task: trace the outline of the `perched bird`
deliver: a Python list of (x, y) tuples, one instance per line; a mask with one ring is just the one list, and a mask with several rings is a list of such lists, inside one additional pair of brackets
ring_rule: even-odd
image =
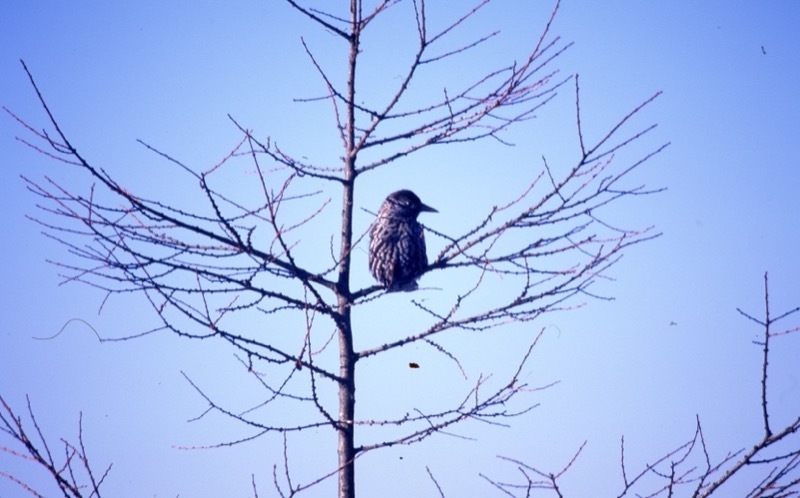
[(381, 205), (377, 217), (370, 230), (369, 259), (369, 267), (372, 274), (388, 291), (409, 291), (417, 289), (417, 280), (427, 266), (427, 259), (423, 228), (416, 220), (420, 212), (438, 212), (437, 210), (422, 203), (418, 196), (409, 190), (400, 190), (390, 194)]

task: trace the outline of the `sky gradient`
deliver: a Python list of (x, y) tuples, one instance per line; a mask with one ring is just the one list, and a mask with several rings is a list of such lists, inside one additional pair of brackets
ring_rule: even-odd
[[(502, 378), (509, 350), (529, 342), (542, 327), (546, 331), (525, 374), (532, 385), (559, 384), (533, 396), (540, 406), (505, 429), (467, 423), (453, 431), (472, 440), (445, 436), (364, 456), (356, 469), (360, 496), (436, 496), (424, 467), (428, 466), (447, 496), (490, 496), (493, 489), (478, 474), (512, 480), (516, 468), (496, 458), (500, 454), (549, 470), (558, 470), (585, 441), (589, 441), (562, 488), (566, 496), (615, 495), (620, 492), (619, 443), (624, 434), (627, 460), (635, 470), (691, 438), (699, 416), (712, 459), (753, 444), (760, 437), (758, 328), (735, 312), (737, 307), (759, 317), (763, 306), (763, 274), (769, 271), (771, 305), (776, 314), (800, 305), (797, 214), (800, 210), (800, 162), (797, 151), (800, 65), (800, 3), (790, 1), (748, 2), (631, 1), (583, 2), (564, 0), (551, 32), (574, 45), (555, 62), (564, 77), (579, 72), (584, 130), (594, 140), (634, 107), (660, 90), (664, 93), (634, 121), (631, 131), (657, 122), (643, 149), (672, 144), (635, 174), (635, 180), (665, 192), (612, 207), (611, 217), (628, 228), (655, 225), (662, 237), (630, 249), (595, 290), (614, 301), (589, 300), (578, 310), (548, 315), (538, 322), (463, 337), (464, 362)], [(326, 34), (280, 2), (72, 2), (68, 4), (11, 0), (0, 7), (0, 103), (37, 128), (48, 125), (18, 60), (24, 58), (69, 138), (83, 153), (135, 191), (142, 189), (151, 197), (183, 201), (193, 195), (175, 184), (167, 166), (135, 141), (139, 138), (202, 170), (216, 163), (240, 137), (226, 115), (316, 162), (337, 158), (336, 133), (325, 104), (297, 104), (293, 98), (321, 95), (323, 87), (302, 49), (301, 36), (332, 68), (343, 53)], [(105, 486), (107, 496), (252, 496), (252, 473), (264, 497), (272, 493), (272, 467), (282, 463), (283, 441), (269, 437), (222, 449), (185, 450), (248, 436), (247, 430), (213, 415), (191, 423), (206, 407), (183, 374), (218, 398), (245, 407), (255, 391), (229, 349), (213, 341), (187, 341), (162, 333), (133, 341), (99, 344), (93, 329), (105, 338), (130, 335), (157, 323), (141, 298), (122, 295), (103, 301), (104, 293), (78, 284), (59, 285), (58, 269), (46, 260), (64, 261), (70, 256), (24, 216), (37, 214), (37, 198), (26, 190), (20, 174), (39, 182), (48, 176), (81, 191), (89, 189), (85, 175), (34, 152), (13, 138), (26, 132), (7, 115), (0, 117), (2, 246), (2, 307), (8, 320), (0, 333), (0, 393), (21, 413), (27, 393), (44, 433), (52, 440), (76, 438), (80, 412), (88, 451), (98, 469), (114, 462)], [(362, 230), (386, 193), (408, 187), (440, 212), (422, 220), (438, 231), (512, 195), (542, 163), (575, 152), (574, 95), (569, 84), (534, 119), (509, 132), (510, 148), (493, 141), (435, 149), (368, 176), (357, 200)], [(375, 374), (359, 384), (359, 411), (390, 398), (411, 407), (445, 395), (457, 398), (468, 384), (436, 355), (413, 349), (368, 369)], [(500, 35), (474, 52), (477, 68), (523, 57), (538, 37), (552, 2), (492, 2), (459, 39), (500, 29)], [(773, 423), (779, 427), (800, 415), (799, 332), (776, 338), (771, 366)], [(389, 59), (413, 27), (407, 4), (374, 37), (365, 39), (363, 97), (379, 96), (394, 75)], [(323, 431), (293, 438), (289, 456), (296, 481), (307, 480), (335, 464), (334, 441)], [(0, 469), (37, 481), (43, 475), (0, 453)], [(455, 15), (449, 2), (430, 6), (431, 23), (440, 25)], [(356, 286), (370, 284), (364, 252), (354, 256)], [(403, 332), (400, 326), (374, 337), (356, 337), (357, 346), (366, 347)], [(390, 296), (395, 309), (411, 312), (410, 296)], [(0, 496), (15, 496), (16, 485), (0, 477)], [(334, 478), (307, 496), (331, 496)], [(409, 371), (407, 361), (420, 361), (426, 368)]]

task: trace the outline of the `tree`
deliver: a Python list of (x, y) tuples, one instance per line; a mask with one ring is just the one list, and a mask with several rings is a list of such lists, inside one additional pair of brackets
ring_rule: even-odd
[[(661, 144), (634, 158), (620, 156), (656, 126), (629, 133), (626, 126), (657, 94), (612, 124), (600, 138), (588, 143), (582, 128), (578, 76), (560, 78), (551, 63), (568, 47), (549, 32), (558, 2), (526, 58), (483, 69), (471, 80), (449, 82), (438, 100), (421, 102), (414, 85), (426, 84), (429, 68), (464, 58), (494, 37), (494, 32), (454, 46), (449, 40), (489, 3), (484, 0), (440, 28), (431, 31), (425, 1), (380, 1), (370, 6), (351, 0), (346, 11), (324, 11), (286, 0), (300, 14), (326, 31), (345, 47), (346, 61), (338, 73), (306, 42), (302, 42), (326, 95), (303, 100), (310, 105), (328, 104), (334, 115), (333, 132), (342, 145), (339, 165), (311, 162), (258, 135), (231, 117), (242, 137), (216, 165), (201, 172), (149, 144), (141, 144), (183, 173), (191, 186), (197, 181), (203, 205), (185, 206), (136, 194), (105, 169), (92, 163), (64, 133), (24, 63), (53, 131), (42, 132), (18, 119), (34, 137), (25, 142), (43, 153), (74, 166), (93, 182), (88, 192), (78, 192), (52, 180), (28, 180), (30, 189), (45, 200), (39, 222), (77, 258), (60, 263), (67, 280), (85, 282), (111, 294), (140, 293), (151, 305), (162, 326), (142, 334), (166, 331), (183, 337), (227, 342), (237, 353), (243, 365), (264, 387), (262, 405), (273, 409), (263, 417), (228, 409), (196, 387), (212, 409), (264, 433), (290, 434), (320, 427), (334, 430), (338, 441), (338, 464), (313, 482), (276, 484), (282, 495), (294, 495), (333, 475), (338, 475), (340, 497), (354, 497), (356, 459), (369, 451), (423, 440), (467, 419), (495, 422), (527, 412), (534, 403), (517, 399), (529, 389), (520, 375), (540, 335), (534, 335), (508, 378), (498, 384), (480, 376), (457, 403), (427, 412), (387, 413), (377, 418), (358, 418), (355, 411), (357, 366), (413, 343), (430, 347), (462, 371), (462, 359), (441, 341), (458, 330), (482, 331), (506, 324), (532, 321), (545, 313), (575, 305), (575, 299), (593, 295), (590, 286), (615, 262), (626, 248), (657, 236), (653, 229), (621, 229), (606, 217), (605, 208), (627, 198), (656, 192), (626, 183), (634, 171), (666, 146)], [(428, 326), (386, 343), (359, 350), (354, 347), (357, 312), (395, 297), (377, 285), (352, 288), (353, 256), (369, 227), (357, 225), (356, 187), (375, 170), (407, 164), (407, 159), (437, 145), (455, 146), (486, 139), (505, 142), (504, 132), (521, 125), (570, 84), (574, 89), (577, 130), (571, 162), (551, 166), (547, 158), (510, 198), (500, 200), (461, 231), (427, 229), (441, 246), (426, 269), (428, 282), (445, 273), (455, 275), (458, 287), (437, 289), (424, 299), (412, 298), (414, 308), (428, 317)], [(392, 12), (413, 24), (416, 37), (408, 62), (386, 96), (361, 86), (364, 35)], [(305, 326), (294, 334), (274, 334), (269, 328), (275, 316), (298, 318)], [(381, 427), (385, 432), (357, 444), (356, 428)], [(326, 223), (332, 210), (341, 214), (334, 230)], [(241, 326), (251, 316), (265, 326), (254, 329)], [(288, 422), (278, 415), (285, 409), (302, 415)], [(237, 179), (236, 191), (226, 186)]]
[[(764, 274), (764, 319), (759, 319), (737, 308), (739, 313), (763, 329), (763, 340), (753, 342), (761, 348), (759, 409), (762, 415), (761, 438), (738, 450), (729, 450), (721, 459), (713, 459), (698, 416), (695, 433), (689, 440), (656, 458), (632, 474), (625, 453), (625, 438), (620, 441), (620, 483), (616, 496), (681, 496), (704, 497), (714, 496), (738, 486), (745, 496), (756, 498), (795, 496), (800, 488), (800, 479), (797, 472), (800, 460), (797, 437), (800, 426), (800, 415), (777, 430), (770, 421), (768, 395), (771, 342), (783, 336), (800, 330), (800, 326), (775, 329), (776, 325), (800, 311), (799, 306), (775, 316), (770, 310), (768, 276)], [(0, 450), (35, 462), (48, 472), (65, 496), (100, 496), (100, 486), (110, 471), (111, 465), (97, 478), (90, 465), (83, 440), (82, 425), (79, 421), (78, 446), (62, 439), (64, 450), (63, 462), (54, 458), (28, 400), (28, 423), (15, 413), (0, 396), (2, 430), (21, 446), (22, 453), (0, 445)], [(506, 496), (529, 496), (536, 491), (550, 491), (553, 496), (564, 496), (565, 483), (569, 483), (569, 471), (585, 447), (585, 442), (577, 450), (572, 458), (556, 471), (543, 471), (515, 458), (500, 456), (501, 460), (514, 465), (520, 478), (517, 482), (502, 482), (483, 474), (483, 478)], [(0, 475), (11, 480), (36, 496), (42, 496), (31, 486), (8, 472), (0, 471)], [(441, 496), (445, 494), (428, 468), (429, 476)], [(29, 433), (28, 425), (33, 425), (38, 442)]]
[[(78, 444), (74, 445), (65, 439), (60, 440), (63, 445), (63, 462), (54, 456), (36, 419), (29, 398), (26, 403), (30, 423), (34, 427), (35, 437), (30, 434), (22, 417), (17, 415), (1, 396), (0, 430), (21, 445), (23, 451), (19, 452), (3, 445), (0, 450), (17, 457), (33, 461), (51, 476), (59, 490), (67, 497), (100, 496), (100, 487), (111, 469), (110, 464), (99, 477), (93, 471), (84, 444), (82, 430), (82, 419), (79, 423)], [(34, 496), (43, 497), (34, 487), (13, 474), (5, 471), (0, 471), (0, 476), (9, 479)]]
[[(738, 308), (738, 313), (762, 328), (762, 340), (753, 342), (761, 348), (759, 409), (763, 426), (759, 439), (738, 450), (728, 450), (724, 457), (717, 459), (710, 457), (709, 446), (704, 437), (700, 417), (697, 417), (695, 433), (689, 440), (646, 464), (642, 470), (632, 473), (625, 455), (625, 438), (620, 441), (620, 490), (617, 496), (686, 496), (704, 498), (735, 489), (748, 498), (759, 498), (796, 496), (800, 490), (800, 442), (797, 437), (800, 426), (800, 415), (776, 430), (771, 422), (768, 398), (770, 351), (771, 340), (800, 330), (798, 326), (776, 329), (776, 325), (800, 311), (800, 306), (775, 316), (770, 309), (768, 273), (764, 273), (764, 314), (762, 320)], [(515, 465), (521, 475), (519, 482), (498, 482), (488, 477), (483, 477), (505, 494), (511, 496), (531, 496), (532, 491), (541, 489), (553, 491), (553, 496), (562, 496), (559, 486), (564, 482), (563, 477), (581, 453), (582, 445), (569, 462), (555, 472), (542, 471), (516, 459), (505, 457), (500, 458)], [(742, 479), (750, 469), (749, 479)], [(741, 480), (736, 484), (731, 484), (737, 477)]]

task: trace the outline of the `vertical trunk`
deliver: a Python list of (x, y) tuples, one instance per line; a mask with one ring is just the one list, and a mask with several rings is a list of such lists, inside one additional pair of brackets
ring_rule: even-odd
[(354, 186), (357, 151), (355, 143), (355, 110), (354, 106), (356, 66), (359, 44), (360, 16), (360, 0), (350, 0), (351, 20), (351, 34), (349, 51), (346, 113), (346, 138), (344, 162), (344, 183), (339, 274), (337, 290), (339, 321), (338, 327), (340, 368), (338, 438), (339, 478), (338, 482), (339, 498), (355, 498), (355, 458), (356, 454), (354, 442), (355, 396), (355, 374), (356, 358), (353, 347), (353, 339), (351, 323), (351, 298), (349, 286)]
[(344, 310), (345, 315), (341, 317), (342, 321), (339, 328), (340, 363), (339, 408), (338, 444), (339, 482), (339, 498), (355, 498), (355, 468), (354, 427), (353, 423), (355, 403), (355, 356), (353, 352), (352, 333), (350, 326), (350, 319), (349, 306), (343, 302), (347, 299), (340, 296), (340, 313), (343, 306), (349, 310)]
[(350, 258), (349, 254), (352, 240), (353, 183), (345, 184), (343, 199), (341, 259), (338, 286), (338, 305), (339, 321), (338, 328), (340, 368), (339, 373), (340, 378), (338, 398), (339, 403), (338, 432), (339, 498), (355, 498), (355, 469), (354, 428), (355, 390), (355, 373), (356, 359), (353, 347), (353, 339), (351, 323), (351, 300), (349, 286)]

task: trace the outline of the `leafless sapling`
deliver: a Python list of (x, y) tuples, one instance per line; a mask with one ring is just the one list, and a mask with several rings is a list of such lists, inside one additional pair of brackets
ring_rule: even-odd
[[(568, 46), (550, 32), (558, 1), (526, 56), (490, 67), (472, 79), (452, 81), (440, 95), (421, 103), (412, 93), (439, 64), (461, 58), (466, 65), (473, 50), (492, 41), (496, 31), (454, 45), (451, 40), (490, 3), (483, 0), (432, 31), (425, 0), (384, 0), (368, 4), (358, 0), (324, 11), (297, 0), (285, 0), (294, 10), (342, 43), (348, 57), (332, 65), (305, 40), (300, 40), (325, 92), (322, 97), (299, 99), (307, 105), (329, 105), (334, 119), (331, 131), (342, 144), (339, 160), (317, 163), (282, 148), (231, 117), (242, 138), (202, 172), (147, 143), (141, 144), (186, 176), (186, 188), (199, 188), (201, 203), (185, 205), (136, 193), (117, 180), (112, 168), (92, 163), (57, 121), (27, 66), (23, 64), (50, 124), (45, 132), (17, 117), (30, 136), (19, 139), (39, 152), (74, 167), (89, 180), (84, 191), (68, 188), (52, 178), (26, 179), (30, 190), (41, 198), (41, 214), (35, 218), (50, 237), (65, 245), (71, 256), (58, 262), (66, 280), (87, 283), (112, 295), (138, 292), (151, 306), (161, 325), (123, 338), (166, 332), (184, 337), (222, 341), (231, 346), (245, 369), (265, 390), (251, 411), (228, 409), (193, 383), (211, 409), (231, 417), (255, 431), (246, 441), (268, 433), (286, 436), (309, 429), (330, 428), (338, 440), (338, 463), (308, 482), (274, 478), (281, 496), (292, 496), (336, 474), (340, 498), (354, 497), (356, 459), (372, 450), (417, 442), (465, 420), (500, 421), (528, 411), (533, 402), (510, 403), (529, 388), (520, 376), (540, 334), (533, 335), (507, 380), (497, 383), (479, 375), (456, 404), (431, 410), (385, 414), (367, 419), (356, 417), (356, 371), (360, 362), (415, 344), (431, 348), (460, 370), (462, 361), (441, 341), (455, 331), (483, 331), (505, 324), (529, 322), (547, 312), (568, 308), (592, 293), (589, 288), (629, 247), (659, 235), (650, 228), (620, 228), (605, 216), (608, 204), (654, 192), (630, 181), (633, 172), (667, 145), (655, 145), (629, 156), (622, 154), (655, 128), (655, 124), (630, 132), (630, 123), (658, 94), (644, 100), (591, 141), (583, 134), (578, 76), (561, 76), (552, 64)], [(381, 284), (353, 288), (353, 274), (367, 269), (352, 266), (354, 251), (363, 250), (369, 224), (358, 223), (356, 193), (364, 178), (381, 167), (401, 168), (421, 150), (491, 139), (505, 144), (504, 132), (526, 123), (561, 90), (574, 96), (575, 125), (572, 158), (517, 172), (528, 177), (516, 193), (494, 202), (464, 230), (426, 229), (438, 248), (423, 271), (431, 282), (447, 275), (458, 276), (458, 285), (438, 289), (435, 300), (411, 299), (426, 324), (384, 343), (357, 350), (354, 344), (354, 314), (389, 296)], [(393, 15), (415, 26), (410, 60), (388, 84), (393, 90), (368, 102), (361, 76), (372, 69), (363, 60), (365, 36), (383, 17)], [(383, 435), (356, 438), (356, 428), (392, 428)], [(334, 211), (335, 228), (319, 222)], [(225, 179), (239, 177), (241, 183), (233, 190)], [(278, 414), (297, 413), (290, 421)]]

